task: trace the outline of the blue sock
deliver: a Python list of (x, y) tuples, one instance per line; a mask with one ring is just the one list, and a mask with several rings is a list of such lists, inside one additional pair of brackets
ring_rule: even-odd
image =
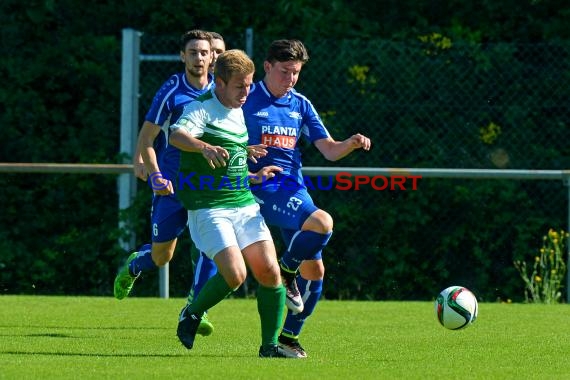
[(321, 295), (323, 287), (323, 280), (309, 281), (298, 275), (296, 279), (304, 304), (303, 312), (296, 314), (290, 311), (288, 311), (282, 331), (282, 334), (291, 338), (297, 338), (299, 335), (307, 317), (308, 317), (312, 314)]
[(326, 246), (333, 232), (326, 234), (322, 234), (311, 231), (297, 231), (292, 237), (287, 247), (287, 249), (282, 256), (280, 262), (285, 269), (291, 272), (295, 272), (303, 260), (311, 259)]
[(151, 248), (151, 244), (145, 244), (139, 248), (136, 258), (132, 260), (129, 264), (129, 271), (132, 276), (136, 277), (142, 273), (148, 271), (157, 269), (156, 265), (152, 259)]
[(192, 303), (192, 300), (197, 297), (200, 291), (206, 282), (217, 273), (217, 267), (214, 261), (207, 257), (204, 253), (200, 253), (199, 257), (195, 264), (194, 273), (194, 279), (190, 293), (188, 297), (188, 303)]

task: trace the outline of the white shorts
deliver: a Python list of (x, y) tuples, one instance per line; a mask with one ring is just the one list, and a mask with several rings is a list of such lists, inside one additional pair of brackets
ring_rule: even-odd
[(188, 211), (188, 216), (189, 228), (192, 240), (198, 249), (203, 252), (211, 259), (219, 252), (228, 247), (233, 246), (237, 246), (240, 250), (258, 241), (271, 241), (272, 239), (270, 232), (263, 218), (260, 213), (260, 208), (258, 204), (253, 204), (248, 206), (236, 208), (219, 208), (192, 210)]

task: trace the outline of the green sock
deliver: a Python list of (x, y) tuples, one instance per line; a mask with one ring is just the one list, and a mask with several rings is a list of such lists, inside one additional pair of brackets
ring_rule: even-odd
[(262, 347), (269, 344), (276, 345), (280, 329), (281, 329), (285, 304), (285, 296), (286, 292), (284, 286), (280, 284), (277, 288), (270, 288), (259, 285), (257, 291), (257, 306), (261, 321)]
[(192, 304), (188, 307), (188, 311), (191, 313), (200, 315), (218, 303), (230, 294), (233, 290), (229, 287), (227, 283), (220, 273), (217, 273), (206, 282), (196, 298), (192, 300)]
[[(192, 265), (193, 273), (196, 273), (196, 266), (201, 255), (201, 253), (193, 243), (191, 246), (191, 261)], [(190, 304), (193, 302), (194, 296), (194, 286), (192, 286), (190, 290), (189, 294), (187, 298), (187, 303)]]

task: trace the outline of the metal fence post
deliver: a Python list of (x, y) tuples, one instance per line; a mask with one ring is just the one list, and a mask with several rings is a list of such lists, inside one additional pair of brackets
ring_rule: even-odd
[[(135, 151), (136, 138), (138, 129), (138, 99), (139, 77), (139, 65), (140, 37), (141, 33), (132, 29), (123, 29), (122, 34), (122, 63), (121, 86), (121, 122), (120, 145), (120, 153), (127, 156), (123, 159), (123, 163), (131, 163), (130, 159)], [(122, 173), (118, 179), (119, 207), (119, 212), (129, 207), (136, 192), (136, 178), (130, 173)], [(129, 239), (121, 239), (119, 243), (122, 248), (128, 251), (132, 249), (135, 243), (135, 235), (131, 234)], [(126, 227), (126, 223), (120, 219), (118, 228), (122, 229)]]
[(245, 32), (245, 50), (248, 56), (252, 59), (253, 59), (253, 28), (247, 28)]
[(161, 298), (168, 299), (169, 297), (169, 263), (167, 263), (163, 266), (159, 268), (159, 297)]

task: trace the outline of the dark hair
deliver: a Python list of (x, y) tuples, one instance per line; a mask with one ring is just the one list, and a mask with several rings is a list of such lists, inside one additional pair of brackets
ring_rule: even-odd
[(224, 39), (222, 35), (216, 32), (208, 32), (211, 34), (212, 38), (213, 39), (217, 39), (223, 41), (224, 41)]
[(270, 45), (267, 52), (266, 61), (273, 63), (277, 61), (281, 62), (290, 61), (299, 61), (304, 64), (309, 60), (309, 56), (305, 47), (301, 41), (293, 39), (282, 39), (273, 41)]
[(212, 40), (213, 38), (211, 33), (209, 32), (197, 29), (196, 29), (185, 32), (180, 38), (180, 51), (185, 51), (187, 43), (192, 40), (205, 40), (209, 42), (210, 46), (212, 45)]

